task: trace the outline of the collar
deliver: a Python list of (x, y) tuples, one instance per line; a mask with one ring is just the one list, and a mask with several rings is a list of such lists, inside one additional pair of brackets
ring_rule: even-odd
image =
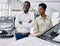
[[(50, 18), (48, 17), (50, 16), (46, 16), (46, 19)], [(39, 16), (40, 19), (43, 17)]]
[[(29, 10), (27, 14), (30, 14), (30, 12)], [(24, 11), (21, 13), (25, 14)]]

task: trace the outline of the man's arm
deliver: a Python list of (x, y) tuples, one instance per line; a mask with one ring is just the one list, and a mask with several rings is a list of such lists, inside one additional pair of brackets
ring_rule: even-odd
[(22, 20), (21, 22), (19, 18), (21, 18), (18, 16), (20, 15), (16, 16), (15, 25), (16, 29), (18, 27), (23, 27), (22, 22)]
[(22, 24), (22, 21), (19, 21), (19, 24)]
[(34, 24), (34, 15), (30, 16), (32, 17), (28, 22), (24, 22), (22, 23), (24, 27), (31, 28)]

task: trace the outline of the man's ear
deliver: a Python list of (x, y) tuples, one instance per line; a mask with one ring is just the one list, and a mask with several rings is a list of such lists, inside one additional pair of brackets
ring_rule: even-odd
[(46, 11), (46, 9), (43, 10)]
[(29, 7), (30, 9), (30, 6)]

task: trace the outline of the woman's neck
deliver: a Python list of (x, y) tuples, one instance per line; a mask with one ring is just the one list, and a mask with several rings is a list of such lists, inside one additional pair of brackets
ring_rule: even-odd
[(43, 20), (45, 21), (46, 17), (46, 14), (42, 14), (44, 15), (41, 15)]

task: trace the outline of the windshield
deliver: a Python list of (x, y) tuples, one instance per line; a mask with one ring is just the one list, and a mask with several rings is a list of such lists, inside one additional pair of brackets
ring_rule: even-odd
[(13, 23), (14, 19), (13, 17), (0, 17), (0, 23)]
[(46, 32), (42, 34), (42, 38), (44, 35), (46, 38), (47, 39), (52, 40), (57, 36), (60, 34), (60, 23), (54, 26), (50, 29), (46, 31)]

